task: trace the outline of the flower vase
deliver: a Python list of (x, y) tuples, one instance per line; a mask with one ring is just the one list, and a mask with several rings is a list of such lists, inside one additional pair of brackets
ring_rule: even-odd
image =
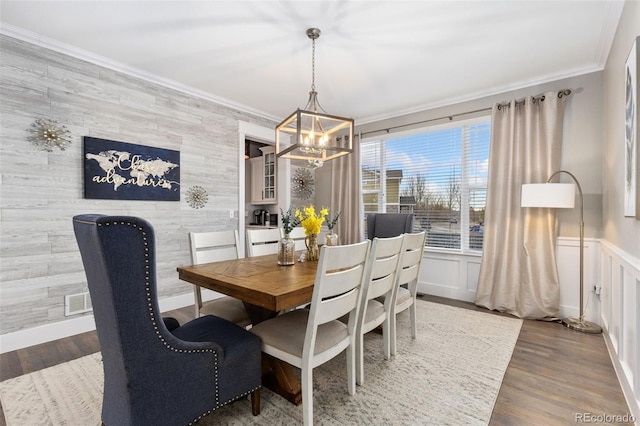
[(295, 242), (287, 232), (284, 237), (280, 239), (278, 247), (278, 264), (283, 266), (292, 265), (295, 263), (294, 254), (295, 256)]
[(326, 234), (325, 241), (325, 245), (330, 246), (337, 246), (338, 244), (338, 235), (333, 232), (333, 230), (329, 230), (329, 234)]
[(319, 249), (317, 241), (317, 234), (309, 234), (305, 239), (305, 244), (307, 249), (306, 260), (313, 261), (317, 261), (319, 258)]

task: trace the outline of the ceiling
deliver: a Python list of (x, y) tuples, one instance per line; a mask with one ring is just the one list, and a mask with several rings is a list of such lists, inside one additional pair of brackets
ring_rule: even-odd
[(459, 1), (451, 0), (394, 1), (350, 0), (311, 1), (296, 0), (226, 1), (24, 1), (1, 0), (2, 33), (27, 40), (216, 101), (279, 121), (306, 103), (311, 85), (311, 40), (306, 37), (306, 28), (319, 27), (323, 33), (316, 42), (315, 84), (321, 106), (330, 114), (352, 117), (361, 123), (467, 100), (603, 69), (625, 3), (620, 0)]

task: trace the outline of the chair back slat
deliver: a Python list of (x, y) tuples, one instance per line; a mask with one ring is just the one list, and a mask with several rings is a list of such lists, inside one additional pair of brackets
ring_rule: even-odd
[(366, 277), (364, 292), (367, 300), (373, 299), (386, 294), (393, 290), (398, 266), (400, 252), (403, 240), (403, 236), (388, 238), (374, 238), (372, 244), (369, 256), (370, 269)]
[(322, 299), (344, 293), (358, 285), (362, 277), (364, 268), (364, 264), (362, 265), (357, 265), (348, 269), (342, 269), (331, 271), (327, 271), (323, 278), (322, 285), (319, 290), (319, 294)]
[(202, 232), (190, 232), (189, 235), (191, 250), (191, 259), (193, 265), (212, 262), (239, 258), (239, 252), (238, 235), (237, 230), (230, 230), (226, 231)]
[(405, 234), (403, 243), (397, 280), (398, 285), (409, 283), (417, 279), (424, 249), (425, 231), (415, 234)]
[(271, 254), (276, 254), (278, 251), (278, 242), (280, 238), (280, 230), (276, 227), (271, 229), (247, 229), (246, 233), (247, 247), (247, 252), (249, 257)]
[(324, 299), (318, 303), (322, 306), (317, 311), (315, 319), (315, 324), (320, 325), (341, 317), (351, 312), (358, 303), (360, 293), (357, 287), (347, 292), (335, 297)]
[[(300, 251), (306, 249), (305, 239), (306, 237), (305, 233), (304, 228), (300, 227), (294, 227), (289, 235), (294, 241), (295, 245), (295, 251)], [(281, 236), (284, 237), (284, 229), (280, 227)], [(319, 239), (318, 241), (323, 241)]]

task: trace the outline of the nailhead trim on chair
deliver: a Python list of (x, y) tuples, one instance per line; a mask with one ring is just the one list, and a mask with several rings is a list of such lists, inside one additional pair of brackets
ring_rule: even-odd
[[(148, 253), (149, 251), (146, 233), (143, 228), (130, 222), (120, 221), (115, 221), (103, 224), (107, 226), (114, 225), (126, 225), (140, 230), (142, 234), (145, 247), (145, 264), (146, 262), (145, 270), (145, 286), (147, 297), (148, 309), (153, 327), (158, 338), (163, 344), (167, 348), (175, 352), (182, 353), (199, 353), (208, 352), (214, 354), (214, 368), (215, 378), (216, 400), (216, 408), (207, 411), (188, 424), (192, 425), (207, 415), (212, 413), (216, 409), (221, 407), (239, 398), (233, 399), (220, 404), (219, 399), (218, 370), (218, 359), (217, 352), (212, 349), (207, 349), (185, 350), (176, 348), (167, 343), (160, 332), (153, 312), (149, 281), (150, 278)], [(242, 397), (248, 395), (260, 387), (257, 387), (252, 390), (245, 393), (238, 397)], [(101, 227), (102, 223), (97, 225)]]

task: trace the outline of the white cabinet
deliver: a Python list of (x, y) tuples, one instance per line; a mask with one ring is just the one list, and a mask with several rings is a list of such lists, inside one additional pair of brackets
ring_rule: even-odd
[(271, 146), (260, 148), (264, 155), (250, 159), (251, 167), (251, 204), (277, 204), (276, 183), (276, 161), (275, 148)]

